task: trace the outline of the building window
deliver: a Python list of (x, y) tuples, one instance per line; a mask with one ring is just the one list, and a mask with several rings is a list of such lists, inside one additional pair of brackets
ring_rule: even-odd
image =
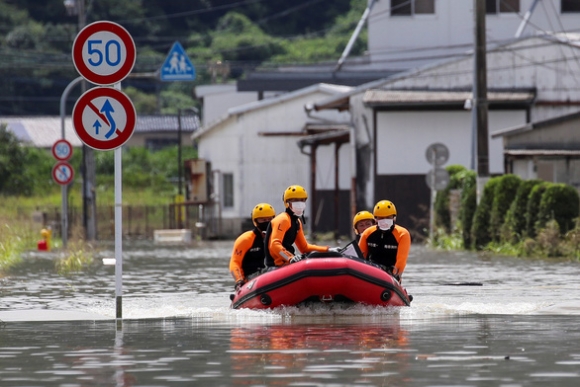
[(580, 1), (576, 0), (561, 0), (561, 12), (564, 13), (579, 13), (580, 11)]
[(435, 0), (391, 0), (391, 4), (390, 11), (392, 16), (408, 16), (418, 14), (435, 14)]
[(223, 183), (223, 205), (225, 208), (234, 206), (234, 195), (233, 174), (231, 173), (225, 173), (222, 175)]
[(507, 13), (520, 12), (520, 0), (486, 0), (486, 13), (489, 14)]

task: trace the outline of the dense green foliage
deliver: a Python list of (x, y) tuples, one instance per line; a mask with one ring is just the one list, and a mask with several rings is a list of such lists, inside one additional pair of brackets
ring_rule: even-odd
[(549, 220), (555, 220), (559, 227), (560, 233), (564, 234), (574, 228), (574, 221), (579, 215), (580, 198), (577, 189), (569, 185), (568, 184), (549, 184), (543, 194), (540, 201), (538, 217), (536, 229), (541, 229), (545, 227)]
[[(50, 150), (27, 147), (23, 147), (13, 134), (7, 131), (4, 124), (0, 129), (0, 194), (7, 195), (40, 195), (57, 190), (60, 186), (55, 183), (52, 178), (52, 171), (55, 161)], [(123, 172), (123, 184), (136, 188), (151, 188), (160, 193), (166, 192), (169, 198), (175, 193), (179, 174), (178, 167), (179, 162), (177, 145), (153, 152), (141, 147), (125, 147), (122, 158)], [(114, 151), (95, 152), (95, 158), (97, 181), (100, 190), (112, 190), (114, 186)], [(181, 161), (197, 157), (197, 152), (192, 146), (184, 146), (182, 150)], [(78, 149), (73, 152), (70, 164), (79, 171), (82, 157), (82, 152)]]
[(541, 199), (544, 192), (547, 188), (549, 184), (548, 182), (543, 182), (534, 186), (531, 191), (529, 197), (526, 210), (526, 235), (531, 238), (534, 238), (536, 235), (536, 227)]
[[(159, 83), (156, 78), (128, 78), (123, 81), (123, 88), (129, 90), (139, 113), (175, 113), (178, 108), (191, 106), (196, 103), (192, 95), (192, 86), (196, 85), (237, 79), (260, 66), (274, 66), (291, 63), (307, 63), (338, 60), (366, 5), (366, 1), (354, 0), (338, 0), (328, 1), (296, 0), (292, 2), (272, 1), (208, 0), (175, 1), (146, 0), (86, 0), (86, 23), (101, 20), (109, 20), (120, 23), (130, 32), (136, 43), (138, 53), (134, 73), (153, 73), (160, 68), (174, 41), (181, 42), (196, 68), (197, 78), (194, 82), (179, 82)], [(0, 91), (0, 115), (21, 115), (58, 114), (60, 95), (69, 82), (78, 76), (73, 67), (70, 50), (78, 29), (78, 16), (67, 14), (62, 0), (24, 0), (18, 1), (0, 0), (0, 77), (4, 86)], [(350, 55), (361, 55), (366, 48), (366, 32), (362, 32)], [(73, 90), (68, 101), (68, 112), (79, 95), (80, 90)]]
[(497, 178), (498, 180), (495, 189), (490, 216), (490, 226), (489, 231), (492, 241), (499, 242), (502, 228), (504, 223), (505, 217), (515, 197), (522, 179), (517, 176), (512, 174), (506, 174)]
[(526, 180), (521, 182), (516, 193), (516, 195), (506, 215), (504, 226), (502, 232), (503, 241), (515, 243), (523, 239), (526, 235), (526, 217), (527, 207), (531, 191), (534, 187), (543, 181), (534, 178), (533, 180)]
[(492, 177), (485, 185), (478, 205), (474, 214), (473, 222), (471, 231), (472, 235), (472, 247), (478, 250), (482, 249), (486, 245), (492, 240), (489, 232), (490, 228), (490, 219), (495, 193), (495, 188), (499, 181), (499, 177)]
[(464, 248), (490, 251), (496, 254), (545, 257), (558, 257), (562, 256), (580, 259), (580, 195), (577, 188), (567, 184), (554, 183), (537, 180), (522, 180), (515, 175), (507, 174), (490, 179), (484, 187), (480, 202), (476, 207), (476, 176), (474, 171), (462, 171), (457, 173), (458, 180), (462, 181), (461, 188), (461, 208), (458, 227), (448, 232), (441, 227), (432, 241), (433, 246), (446, 249)]
[(474, 215), (476, 210), (476, 172), (469, 170), (467, 170), (461, 173), (464, 175), (462, 179), (461, 206), (459, 217), (461, 225), (461, 235), (464, 248), (471, 248), (473, 241), (471, 231), (472, 228)]

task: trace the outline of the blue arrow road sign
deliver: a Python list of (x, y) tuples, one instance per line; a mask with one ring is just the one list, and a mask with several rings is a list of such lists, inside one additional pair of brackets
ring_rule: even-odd
[(172, 47), (165, 61), (162, 66), (160, 73), (160, 79), (163, 81), (193, 81), (196, 75), (194, 66), (190, 60), (179, 42), (175, 42)]

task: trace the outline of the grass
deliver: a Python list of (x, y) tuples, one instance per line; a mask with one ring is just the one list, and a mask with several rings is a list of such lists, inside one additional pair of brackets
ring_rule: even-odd
[[(543, 229), (539, 230), (535, 238), (527, 238), (514, 242), (510, 242), (511, 238), (502, 238), (506, 241), (488, 243), (481, 251), (487, 253), (497, 255), (536, 258), (558, 258), (568, 260), (580, 261), (580, 219), (577, 219), (575, 228), (569, 231), (565, 235), (561, 235), (559, 227), (555, 220), (549, 221)], [(429, 240), (429, 245), (433, 248), (443, 250), (465, 250), (460, 232), (455, 229), (453, 233), (448, 234), (442, 229), (435, 230), (435, 238)]]
[(23, 223), (15, 223), (12, 219), (8, 220), (6, 218), (0, 217), (0, 273), (5, 271), (11, 267), (19, 264), (22, 260), (21, 253), (28, 249), (35, 244), (35, 239), (30, 225), (27, 225)]
[[(35, 250), (38, 242), (41, 238), (40, 231), (43, 225), (33, 221), (31, 212), (35, 209), (42, 210), (49, 208), (60, 208), (62, 199), (59, 187), (40, 195), (28, 197), (18, 196), (1, 196), (2, 204), (0, 208), (0, 273), (5, 272), (21, 262), (21, 254), (26, 251)], [(66, 251), (63, 251), (63, 257), (58, 260), (55, 268), (60, 274), (65, 275), (81, 271), (92, 263), (95, 248), (82, 239), (80, 230), (72, 230), (72, 237), (69, 241)], [(147, 189), (128, 189), (123, 190), (122, 197), (123, 204), (140, 205), (165, 205), (173, 201), (173, 193), (169, 191), (161, 193), (157, 190)], [(114, 187), (99, 186), (97, 190), (97, 205), (110, 206), (115, 204)], [(74, 184), (69, 190), (69, 206), (82, 206), (81, 190), (79, 184)], [(55, 237), (52, 241), (52, 247), (57, 248), (62, 245), (62, 241)]]

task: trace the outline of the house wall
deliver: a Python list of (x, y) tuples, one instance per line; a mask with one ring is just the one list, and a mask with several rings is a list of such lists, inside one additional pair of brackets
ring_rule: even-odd
[(535, 129), (530, 131), (526, 131), (518, 134), (513, 134), (505, 137), (505, 145), (507, 149), (546, 149), (569, 150), (576, 150), (580, 149), (580, 131), (578, 130), (580, 126), (580, 119), (575, 120), (570, 120), (553, 124), (548, 127)]
[[(390, 68), (402, 68), (417, 67), (438, 60), (447, 60), (457, 55), (461, 55), (472, 49), (474, 37), (473, 0), (435, 0), (435, 13), (410, 16), (391, 16), (389, 11), (391, 1), (385, 0), (376, 2), (369, 18), (368, 29), (368, 45), (371, 63), (383, 66), (388, 63)], [(560, 13), (560, 0), (542, 0), (536, 7), (522, 36), (533, 36), (545, 31), (575, 31), (580, 23), (580, 13)], [(489, 44), (493, 46), (513, 39), (522, 21), (521, 17), (513, 13), (502, 13), (486, 15), (486, 28)], [(526, 14), (534, 0), (520, 0), (520, 15)]]
[[(428, 147), (434, 143), (442, 143), (449, 148), (449, 160), (443, 167), (458, 164), (470, 169), (473, 155), (472, 148), (472, 120), (470, 111), (387, 111), (377, 112), (376, 133), (376, 163), (377, 171), (373, 194), (373, 204), (380, 200), (388, 199), (393, 201), (399, 212), (398, 221), (412, 232), (416, 240), (420, 239), (428, 227), (428, 221), (430, 201), (430, 191), (426, 183), (426, 175), (433, 166), (428, 163), (425, 154)], [(490, 110), (489, 115), (489, 133), (501, 128), (523, 125), (526, 121), (526, 112), (522, 110)], [(501, 139), (489, 139), (490, 174), (504, 174), (503, 144)]]
[(258, 92), (237, 92), (234, 86), (234, 90), (210, 94), (203, 98), (203, 105), (202, 116), (203, 126), (206, 126), (224, 116), (229, 108), (238, 106), (258, 100)]
[[(259, 96), (258, 92), (237, 92), (237, 86), (234, 82), (230, 84), (221, 84), (203, 85), (195, 87), (195, 96), (203, 101), (202, 112), (202, 125), (207, 126), (212, 123), (225, 116), (229, 108), (239, 106), (259, 100)], [(281, 93), (275, 92), (265, 92), (263, 98), (271, 98), (276, 96)]]
[[(425, 155), (427, 147), (434, 143), (442, 143), (448, 147), (450, 155), (446, 165), (458, 164), (470, 168), (473, 155), (472, 148), (472, 117), (470, 111), (395, 111), (391, 112), (377, 112), (377, 174), (381, 175), (396, 174), (426, 174), (432, 167), (428, 162)], [(525, 124), (526, 115), (524, 110), (491, 110), (488, 117), (489, 125), (488, 134), (502, 128)], [(490, 174), (504, 173), (503, 148), (502, 138), (493, 139), (489, 135), (490, 167)]]
[[(235, 236), (242, 231), (241, 227), (249, 219), (251, 210), (256, 203), (265, 202), (272, 204), (278, 214), (285, 210), (282, 201), (282, 194), (289, 185), (297, 184), (305, 187), (310, 193), (310, 157), (301, 153), (297, 143), (301, 136), (287, 133), (300, 133), (309, 119), (304, 109), (304, 105), (318, 99), (327, 98), (330, 94), (321, 92), (313, 93), (263, 107), (249, 110), (231, 117), (202, 136), (198, 141), (199, 157), (211, 162), (213, 170), (222, 174), (231, 172), (234, 176), (234, 206), (229, 208), (222, 207), (222, 216), (225, 224), (233, 224), (230, 228)], [(328, 166), (321, 156), (320, 173), (330, 173), (332, 177), (318, 177), (323, 184), (320, 188), (324, 188), (327, 180), (333, 180), (334, 172), (328, 172)], [(347, 168), (349, 155), (347, 151), (348, 146), (341, 150), (341, 165), (346, 174), (351, 174)], [(326, 116), (338, 120), (344, 120), (344, 114), (325, 112)], [(307, 202), (306, 216), (311, 217), (310, 203)], [(347, 187), (347, 177), (341, 180), (341, 186)], [(260, 133), (279, 133), (280, 135), (265, 136)], [(329, 147), (319, 147), (320, 152), (325, 153)], [(309, 146), (304, 151), (309, 152)]]
[[(164, 131), (162, 132), (134, 132), (130, 139), (126, 142), (124, 146), (145, 146), (147, 141), (156, 139), (169, 140), (173, 141), (177, 144), (177, 133)], [(181, 141), (182, 146), (192, 146), (191, 136), (192, 132), (183, 132), (182, 130)]]

